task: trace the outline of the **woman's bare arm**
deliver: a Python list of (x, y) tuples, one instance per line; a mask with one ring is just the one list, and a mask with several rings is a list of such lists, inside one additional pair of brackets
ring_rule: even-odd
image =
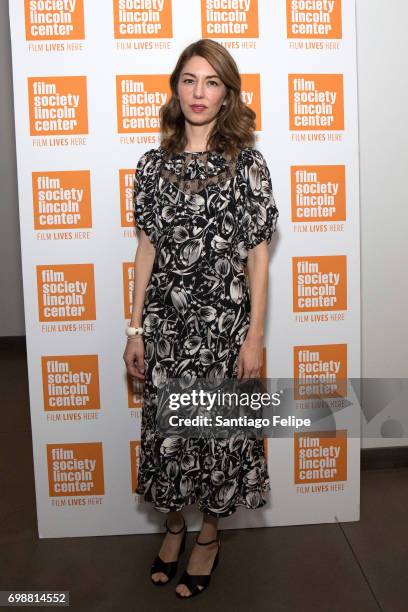
[[(148, 285), (151, 275), (156, 252), (154, 245), (152, 244), (144, 231), (140, 229), (139, 239), (134, 262), (134, 286), (132, 312), (130, 325), (134, 327), (142, 327), (142, 312), (146, 289)], [(133, 377), (140, 379), (144, 379), (144, 340), (143, 336), (136, 336), (127, 340), (126, 347), (123, 356), (127, 369), (128, 374)]]
[(145, 294), (151, 275), (156, 252), (155, 246), (150, 241), (146, 234), (143, 230), (139, 230), (140, 234), (134, 262), (134, 287), (132, 313), (130, 325), (134, 327), (142, 327), (142, 311)]
[(264, 334), (265, 320), (267, 302), (269, 267), (269, 253), (266, 241), (263, 241), (254, 248), (249, 250), (248, 254), (247, 265), (251, 302), (250, 325), (246, 338), (263, 339)]
[(247, 261), (247, 268), (251, 302), (250, 323), (246, 336), (239, 353), (237, 364), (237, 374), (238, 378), (258, 378), (262, 365), (264, 334), (268, 287), (269, 259), (268, 247), (265, 240), (255, 247), (249, 250)]

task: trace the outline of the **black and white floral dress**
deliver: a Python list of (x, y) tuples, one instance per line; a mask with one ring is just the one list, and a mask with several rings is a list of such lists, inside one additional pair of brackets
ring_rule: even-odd
[(178, 378), (187, 388), (198, 378), (236, 378), (238, 353), (248, 330), (250, 318), (250, 296), (245, 269), (248, 251), (264, 240), (270, 242), (279, 215), (274, 199), (270, 174), (263, 155), (256, 149), (244, 148), (234, 159), (217, 152), (185, 152), (171, 156), (160, 146), (145, 152), (138, 161), (134, 183), (134, 210), (136, 226), (144, 231), (157, 249), (150, 280), (146, 290), (142, 316), (144, 330), (145, 370), (141, 431), (141, 454), (136, 492), (162, 512), (177, 511), (197, 501), (199, 510), (216, 517), (230, 516), (240, 505), (254, 510), (266, 504), (265, 492), (271, 489), (262, 440), (250, 439), (243, 433), (237, 433), (228, 438), (190, 439), (175, 436), (165, 437), (157, 432), (155, 422), (158, 389), (169, 378)]

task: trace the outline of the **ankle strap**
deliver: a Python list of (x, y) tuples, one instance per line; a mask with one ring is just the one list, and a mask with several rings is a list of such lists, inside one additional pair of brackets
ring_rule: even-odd
[(199, 537), (197, 536), (195, 540), (195, 542), (199, 545), (203, 545), (203, 546), (211, 544), (215, 542), (218, 542), (219, 544), (219, 539), (217, 538), (213, 540), (203, 543), (204, 542), (199, 542), (197, 538)]
[(166, 530), (172, 534), (176, 535), (180, 533), (185, 529), (186, 525), (184, 518), (183, 516), (183, 526), (178, 531), (174, 531), (169, 528), (167, 522), (167, 518), (165, 522), (165, 526)]

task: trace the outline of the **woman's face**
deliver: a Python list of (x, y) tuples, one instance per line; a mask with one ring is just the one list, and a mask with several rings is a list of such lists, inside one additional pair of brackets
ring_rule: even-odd
[(186, 120), (193, 124), (200, 125), (209, 123), (214, 120), (221, 107), (227, 92), (227, 88), (217, 75), (213, 67), (205, 59), (200, 56), (193, 56), (184, 66), (180, 74), (177, 90), (179, 98), (180, 106)]

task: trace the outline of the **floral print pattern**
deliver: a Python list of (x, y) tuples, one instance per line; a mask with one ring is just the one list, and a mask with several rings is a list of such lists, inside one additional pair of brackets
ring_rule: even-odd
[(266, 504), (265, 492), (271, 489), (262, 440), (252, 439), (239, 430), (228, 438), (187, 439), (175, 436), (163, 437), (156, 429), (157, 392), (169, 378), (178, 378), (183, 388), (191, 387), (197, 378), (219, 379), (236, 377), (238, 353), (248, 330), (250, 318), (250, 296), (245, 269), (249, 250), (265, 240), (269, 245), (278, 217), (269, 171), (262, 154), (256, 149), (244, 148), (233, 161), (216, 152), (180, 153), (169, 157), (161, 146), (148, 151), (139, 159), (134, 180), (133, 202), (136, 227), (142, 229), (157, 249), (151, 276), (146, 290), (142, 316), (144, 330), (145, 370), (141, 431), (141, 456), (135, 493), (141, 494), (161, 512), (178, 511), (188, 504), (197, 503), (200, 511), (218, 517), (230, 516), (240, 505), (253, 510)]

